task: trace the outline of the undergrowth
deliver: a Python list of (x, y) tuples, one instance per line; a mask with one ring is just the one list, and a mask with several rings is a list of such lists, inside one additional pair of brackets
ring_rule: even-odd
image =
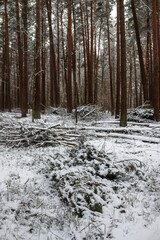
[(145, 174), (142, 166), (140, 162), (134, 161), (126, 161), (116, 162), (108, 157), (104, 152), (98, 151), (91, 145), (85, 144), (81, 144), (77, 147), (75, 147), (68, 151), (67, 151), (65, 155), (62, 155), (58, 153), (52, 157), (48, 159), (48, 164), (49, 164), (46, 176), (50, 178), (53, 187), (57, 189), (59, 196), (64, 203), (71, 207), (73, 211), (81, 217), (87, 212), (90, 214), (98, 214), (103, 212), (103, 208), (114, 201), (116, 196), (117, 200), (117, 204), (115, 204), (115, 208), (123, 208), (125, 203), (123, 194), (122, 194), (125, 183), (128, 189), (137, 185), (139, 180), (145, 181)]

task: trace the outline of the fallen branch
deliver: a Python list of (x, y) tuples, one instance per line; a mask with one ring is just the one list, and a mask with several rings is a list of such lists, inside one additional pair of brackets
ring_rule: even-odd
[(116, 133), (111, 133), (107, 135), (109, 137), (120, 138), (134, 140), (139, 140), (143, 142), (151, 143), (160, 144), (160, 139), (158, 138), (148, 137), (133, 135), (120, 134)]

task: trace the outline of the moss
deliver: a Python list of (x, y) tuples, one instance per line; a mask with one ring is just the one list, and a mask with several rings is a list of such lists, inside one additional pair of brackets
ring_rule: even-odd
[(113, 191), (114, 189), (115, 193), (118, 191), (118, 186), (113, 186)]
[(102, 205), (101, 203), (95, 203), (94, 205), (90, 206), (90, 210), (93, 211), (101, 213), (103, 212)]
[(99, 164), (95, 164), (94, 167), (94, 168), (97, 173), (100, 169), (100, 168)]
[(83, 212), (80, 208), (77, 212), (78, 217), (81, 218), (83, 217)]
[(98, 194), (98, 191), (96, 187), (94, 190), (95, 195), (96, 194)]
[(91, 203), (91, 196), (87, 194), (88, 195), (84, 195), (86, 196), (84, 197), (86, 202), (89, 204)]
[(110, 180), (114, 180), (118, 178), (119, 173), (118, 172), (114, 173), (110, 170), (108, 170), (108, 174), (106, 176), (107, 179)]
[(102, 194), (101, 198), (105, 201), (106, 201), (106, 197), (105, 194)]
[(57, 181), (57, 175), (55, 173), (53, 176), (52, 174), (51, 181)]

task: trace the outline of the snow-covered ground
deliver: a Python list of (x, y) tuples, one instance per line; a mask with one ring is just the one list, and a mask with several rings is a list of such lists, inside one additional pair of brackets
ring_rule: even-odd
[(30, 114), (26, 119), (21, 119), (19, 113), (2, 113), (0, 117), (0, 229), (0, 240), (57, 240), (61, 239), (66, 240), (103, 240), (108, 239), (123, 240), (160, 240), (160, 139), (160, 123), (151, 122), (143, 124), (130, 123), (122, 132), (117, 122), (109, 116), (99, 121), (80, 121), (76, 126), (74, 119), (69, 116), (51, 114), (42, 116), (42, 119), (32, 123)]

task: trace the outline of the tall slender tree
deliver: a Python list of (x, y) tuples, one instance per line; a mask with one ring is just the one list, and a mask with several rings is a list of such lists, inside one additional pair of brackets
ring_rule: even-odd
[(115, 116), (117, 119), (119, 115), (120, 103), (120, 15), (119, 10), (120, 12), (119, 7), (120, 7), (119, 4), (119, 0), (117, 0), (117, 65), (116, 80), (116, 109)]
[(154, 65), (154, 105), (154, 117), (157, 122), (159, 119), (159, 83), (159, 54), (158, 50), (159, 44), (158, 39), (159, 41), (158, 30), (159, 26), (158, 25), (158, 19), (157, 15), (159, 10), (158, 5), (158, 1), (154, 0), (156, 1), (152, 1), (152, 19), (153, 37), (153, 51), (154, 59), (153, 57)]
[(60, 95), (57, 80), (57, 70), (56, 61), (55, 48), (53, 38), (52, 21), (52, 4), (51, 0), (46, 0), (47, 12), (49, 28), (49, 32), (50, 48), (50, 102), (51, 106), (58, 106), (60, 102)]
[(68, 83), (66, 87), (68, 88), (68, 92), (67, 107), (67, 112), (70, 113), (72, 112), (72, 0), (68, 0), (68, 31), (67, 35), (68, 39)]
[(127, 124), (127, 86), (126, 69), (126, 46), (125, 29), (125, 25), (124, 8), (124, 0), (120, 0), (120, 21), (121, 39), (121, 111), (120, 122), (120, 126), (125, 127)]
[(107, 24), (107, 28), (108, 44), (108, 56), (109, 54), (108, 58), (109, 64), (110, 82), (110, 88), (111, 104), (111, 113), (113, 116), (114, 112), (114, 103), (113, 88), (113, 83), (112, 70), (111, 55), (111, 51), (110, 36), (110, 30), (109, 17), (109, 13), (108, 0), (106, 0), (106, 8)]
[(9, 39), (8, 22), (8, 13), (7, 8), (8, 0), (4, 0), (5, 17), (5, 72), (6, 88), (6, 99), (5, 104), (6, 102), (6, 106), (10, 112), (11, 110), (11, 103), (10, 86), (10, 60), (9, 51), (10, 53), (9, 48)]
[(46, 106), (46, 26), (45, 17), (44, 4), (42, 1), (42, 14), (41, 23), (42, 21), (41, 28), (41, 34), (42, 32), (41, 40), (42, 44), (41, 45), (41, 58), (42, 74), (42, 78), (41, 95), (42, 106), (41, 108), (44, 113)]
[(93, 56), (93, 40), (94, 36), (93, 17), (93, 0), (90, 0), (91, 17), (90, 22), (91, 20), (91, 32), (90, 37), (91, 35), (90, 54), (90, 64), (89, 62), (90, 66), (89, 79), (89, 103), (93, 104), (93, 72), (94, 64), (93, 66), (94, 61)]
[(35, 55), (35, 71), (34, 78), (33, 95), (33, 103), (32, 118), (34, 122), (34, 119), (40, 119), (40, 83), (41, 75), (40, 58), (40, 0), (36, 0), (36, 38)]
[(134, 0), (131, 0), (132, 11), (134, 23), (135, 30), (136, 36), (137, 45), (138, 49), (139, 59), (140, 65), (141, 77), (143, 89), (144, 99), (144, 101), (149, 100), (149, 89), (147, 89), (147, 82), (144, 63), (143, 57), (143, 53), (141, 43), (139, 29), (137, 17), (135, 6)]
[(23, 105), (24, 99), (23, 101), (24, 95), (24, 82), (23, 65), (23, 51), (21, 33), (21, 27), (20, 22), (21, 22), (19, 10), (19, 0), (16, 0), (15, 3), (16, 9), (16, 13), (17, 29), (17, 34), (18, 50), (18, 59), (19, 71), (20, 87), (20, 103), (22, 115), (22, 117), (26, 117), (26, 112), (24, 108), (23, 110), (23, 107), (24, 103)]
[(26, 117), (28, 110), (28, 76), (28, 0), (23, 0), (22, 16), (23, 22), (23, 60), (24, 64), (23, 69), (23, 91), (22, 96), (23, 94), (22, 101), (22, 117)]
[(87, 94), (88, 90), (87, 92), (88, 87), (87, 74), (86, 58), (86, 43), (85, 38), (84, 23), (83, 14), (81, 0), (79, 0), (80, 6), (80, 12), (81, 20), (82, 30), (83, 46), (83, 50), (84, 66), (84, 75), (85, 89), (84, 91), (85, 95), (84, 93), (85, 105), (87, 102)]

